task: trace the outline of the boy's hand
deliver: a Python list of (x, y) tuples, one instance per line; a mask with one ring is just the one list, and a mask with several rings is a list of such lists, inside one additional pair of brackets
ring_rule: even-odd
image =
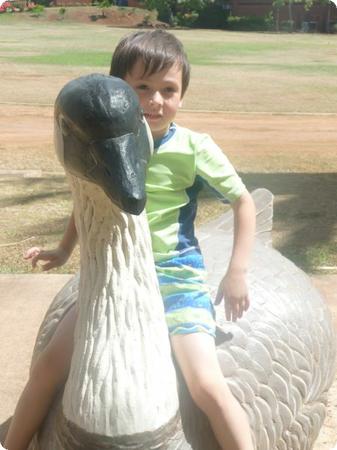
[(215, 304), (219, 304), (224, 297), (225, 303), (225, 314), (227, 320), (231, 320), (235, 322), (237, 319), (242, 317), (244, 311), (246, 311), (249, 307), (250, 303), (248, 295), (248, 290), (244, 273), (234, 273), (229, 271), (220, 282), (218, 290), (215, 301)]
[(61, 247), (59, 247), (56, 249), (48, 251), (43, 250), (37, 247), (31, 247), (24, 255), (24, 259), (30, 260), (33, 268), (36, 268), (38, 260), (46, 261), (47, 262), (41, 265), (43, 272), (65, 264), (68, 259), (70, 255)]

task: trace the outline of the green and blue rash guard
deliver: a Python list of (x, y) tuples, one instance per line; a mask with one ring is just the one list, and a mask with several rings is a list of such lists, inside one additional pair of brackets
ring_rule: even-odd
[(170, 334), (183, 334), (201, 331), (214, 335), (215, 327), (213, 307), (205, 281), (205, 269), (199, 246), (194, 231), (194, 224), (197, 208), (197, 197), (204, 184), (208, 185), (219, 199), (232, 202), (239, 198), (246, 189), (235, 170), (221, 150), (208, 135), (195, 132), (172, 124), (168, 132), (157, 145), (148, 167), (146, 187), (147, 193), (147, 204), (146, 208), (152, 240), (153, 252)]

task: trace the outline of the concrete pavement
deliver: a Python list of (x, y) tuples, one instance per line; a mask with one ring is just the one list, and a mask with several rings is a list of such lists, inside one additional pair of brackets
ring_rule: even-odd
[(22, 389), (28, 376), (30, 360), (37, 332), (46, 311), (53, 297), (71, 276), (65, 275), (35, 274), (31, 275), (0, 275), (0, 394), (0, 425), (13, 413), (18, 396)]
[[(30, 275), (19, 275), (5, 274), (0, 276), (0, 391), (0, 440), (2, 430), (6, 427), (5, 423), (12, 414), (19, 395), (28, 376), (30, 360), (37, 332), (44, 315), (53, 297), (71, 277), (71, 275), (38, 274)], [(321, 291), (325, 297), (332, 314), (337, 330), (337, 274), (335, 275), (323, 275), (312, 277), (313, 282)], [(328, 437), (323, 437), (323, 443), (314, 450), (329, 450), (331, 446), (328, 442), (331, 432), (336, 434), (337, 422), (337, 385), (333, 391), (334, 398), (330, 401), (332, 408), (330, 412), (326, 426), (321, 432)]]

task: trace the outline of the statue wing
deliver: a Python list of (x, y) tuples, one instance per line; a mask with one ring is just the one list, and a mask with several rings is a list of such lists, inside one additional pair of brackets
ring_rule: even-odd
[[(272, 223), (272, 194), (265, 190), (258, 190), (253, 193), (257, 211), (257, 236), (248, 277), (251, 306), (242, 319), (235, 323), (225, 321), (223, 303), (216, 307), (218, 331), (218, 356), (223, 373), (233, 393), (245, 409), (250, 421), (257, 448), (261, 450), (275, 449), (310, 450), (317, 436), (325, 416), (326, 395), (335, 375), (336, 359), (336, 337), (329, 312), (320, 294), (313, 286), (307, 275), (270, 246)], [(233, 221), (232, 214), (229, 212), (200, 228), (200, 243), (208, 273), (208, 278), (212, 293), (216, 293), (217, 287), (226, 270), (231, 252)]]

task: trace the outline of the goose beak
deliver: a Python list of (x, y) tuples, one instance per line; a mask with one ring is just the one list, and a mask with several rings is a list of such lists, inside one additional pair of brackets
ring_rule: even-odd
[(95, 164), (89, 175), (90, 179), (101, 187), (107, 196), (124, 211), (133, 214), (138, 215), (144, 210), (146, 201), (145, 182), (147, 161), (148, 163), (149, 144), (133, 133), (130, 133), (125, 135), (96, 142), (92, 142), (90, 146), (90, 153)]
[(111, 201), (124, 211), (128, 213), (138, 215), (144, 210), (146, 201), (145, 183), (146, 175), (146, 167), (151, 155), (151, 149), (153, 145), (151, 136), (148, 131), (146, 122), (142, 123), (137, 134), (130, 133), (117, 137), (112, 137), (87, 143), (79, 139), (75, 134), (63, 132), (56, 120), (54, 137), (57, 154), (61, 163), (69, 172), (78, 177), (99, 185)]

